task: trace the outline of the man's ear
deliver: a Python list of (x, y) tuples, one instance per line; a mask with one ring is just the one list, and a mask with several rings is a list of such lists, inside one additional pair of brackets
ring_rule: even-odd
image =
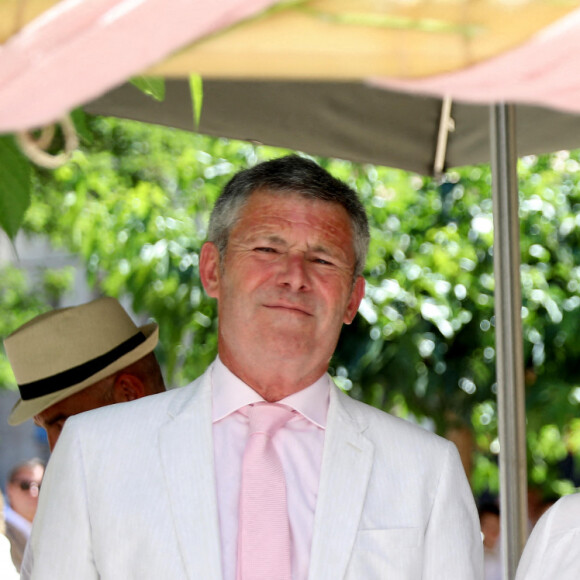
[(132, 401), (145, 396), (145, 386), (141, 379), (134, 375), (126, 372), (121, 372), (115, 379), (113, 386), (113, 398), (115, 403)]
[(354, 318), (365, 293), (365, 281), (362, 276), (358, 276), (355, 282), (345, 313), (343, 321), (346, 324), (350, 324)]
[(211, 242), (206, 242), (202, 247), (200, 255), (200, 262), (199, 267), (201, 280), (207, 294), (213, 298), (218, 298), (219, 294), (219, 286), (220, 258), (219, 251), (215, 244)]

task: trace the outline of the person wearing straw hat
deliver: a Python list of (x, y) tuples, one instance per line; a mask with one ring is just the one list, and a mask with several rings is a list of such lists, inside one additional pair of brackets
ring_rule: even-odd
[(218, 300), (218, 357), (200, 378), (190, 385), (132, 403), (100, 409), (69, 419), (47, 468), (35, 522), (23, 566), (22, 580), (114, 580), (134, 578), (141, 580), (363, 580), (482, 580), (482, 542), (474, 500), (455, 445), (419, 427), (352, 399), (335, 385), (327, 370), (343, 325), (353, 321), (364, 295), (363, 269), (370, 235), (365, 211), (355, 192), (312, 161), (295, 155), (267, 161), (237, 174), (229, 181), (212, 211), (208, 233), (199, 258), (200, 277), (208, 295)]
[(103, 297), (82, 305), (57, 309), (35, 317), (16, 330), (4, 340), (4, 347), (18, 385), (20, 396), (8, 419), (9, 424), (17, 425), (31, 418), (46, 430), (50, 449), (54, 449), (66, 420), (73, 415), (110, 404), (129, 401), (164, 391), (165, 387), (160, 367), (153, 351), (158, 341), (158, 325), (152, 323), (137, 327), (120, 303), (112, 297)]

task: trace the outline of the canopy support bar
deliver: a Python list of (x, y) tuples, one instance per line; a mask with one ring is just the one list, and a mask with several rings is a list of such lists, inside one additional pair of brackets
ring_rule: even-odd
[(451, 116), (452, 100), (450, 96), (445, 96), (442, 100), (441, 114), (440, 118), (438, 134), (433, 169), (433, 173), (435, 177), (440, 177), (445, 167), (446, 156), (449, 134), (455, 130), (455, 125), (454, 120)]
[(527, 538), (527, 483), (524, 370), (523, 363), (523, 339), (521, 315), (520, 258), (518, 202), (517, 157), (515, 142), (515, 105), (497, 104), (490, 107), (491, 153), (494, 232), (496, 360), (499, 441), (501, 533), (504, 579), (513, 580), (520, 557)]

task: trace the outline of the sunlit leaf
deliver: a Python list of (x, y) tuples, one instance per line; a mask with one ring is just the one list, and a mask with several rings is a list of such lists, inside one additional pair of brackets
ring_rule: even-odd
[(162, 102), (165, 98), (165, 80), (161, 77), (140, 76), (131, 78), (130, 82), (141, 91), (156, 100)]
[(199, 128), (202, 110), (203, 96), (203, 86), (202, 77), (199, 75), (190, 75), (189, 80), (192, 103), (192, 108), (194, 115), (194, 128)]
[(31, 176), (31, 163), (21, 152), (11, 136), (0, 136), (0, 225), (10, 238), (14, 239), (23, 221), (25, 213), (30, 204)]

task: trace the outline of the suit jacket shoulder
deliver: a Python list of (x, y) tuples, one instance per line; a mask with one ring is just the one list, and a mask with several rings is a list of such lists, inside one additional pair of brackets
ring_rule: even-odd
[(526, 545), (519, 564), (515, 580), (540, 580), (551, 578), (562, 580), (574, 580), (580, 577), (580, 494), (575, 493), (561, 498), (542, 516), (535, 526)]
[(122, 448), (125, 438), (143, 438), (143, 440), (156, 437), (158, 428), (182, 413), (186, 413), (195, 405), (207, 405), (208, 401), (211, 409), (211, 389), (208, 369), (204, 374), (187, 386), (174, 388), (165, 392), (152, 395), (132, 401), (99, 408), (71, 417), (67, 420), (63, 431), (73, 430), (83, 433), (97, 432), (101, 435), (95, 443), (101, 447), (104, 443), (103, 438), (107, 438), (114, 442)]
[(406, 438), (411, 438), (414, 442), (417, 438), (426, 444), (435, 446), (441, 450), (447, 447), (451, 442), (429, 431), (424, 428), (409, 421), (398, 417), (362, 402), (354, 399), (336, 388), (335, 395), (339, 402), (352, 417), (356, 421), (360, 424), (363, 429), (366, 428), (372, 432), (376, 430), (386, 433), (397, 433)]
[(475, 580), (483, 577), (482, 544), (474, 501), (456, 449), (452, 443), (420, 427), (352, 399), (334, 387), (331, 393), (313, 542), (310, 578), (330, 580), (336, 578), (359, 579), (402, 578), (428, 580)]

